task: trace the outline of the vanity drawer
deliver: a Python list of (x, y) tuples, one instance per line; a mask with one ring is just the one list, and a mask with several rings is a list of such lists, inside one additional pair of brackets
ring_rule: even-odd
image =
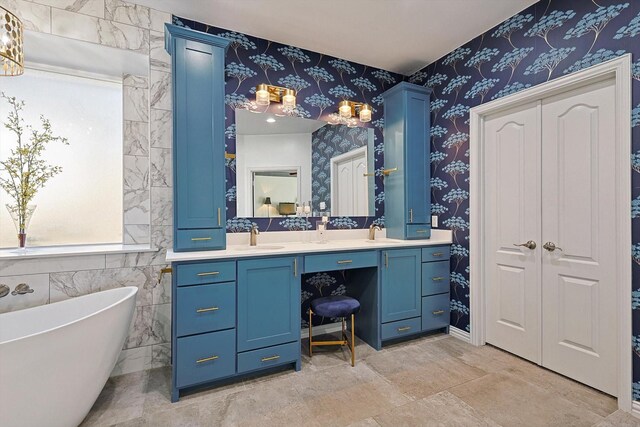
[(449, 292), (450, 288), (450, 265), (449, 260), (445, 261), (422, 263), (422, 295), (425, 296)]
[(422, 249), (422, 262), (438, 261), (447, 260), (450, 258), (450, 248), (449, 244), (444, 246), (435, 246)]
[(382, 340), (386, 340), (414, 334), (421, 331), (421, 317), (417, 317), (413, 318), (382, 324), (382, 331), (381, 329)]
[(361, 252), (350, 252), (305, 256), (304, 261), (304, 269), (305, 273), (324, 271), (329, 271), (367, 267), (373, 267), (377, 266), (377, 255), (376, 251), (363, 251)]
[(233, 328), (235, 324), (236, 314), (236, 287), (235, 282), (225, 282), (225, 283), (202, 285), (177, 288), (177, 309), (176, 322), (177, 336), (182, 336)]
[(448, 327), (450, 323), (450, 296), (448, 292), (444, 294), (422, 297), (422, 330), (429, 330)]
[(204, 262), (184, 264), (176, 266), (175, 270), (177, 286), (181, 286), (231, 281), (236, 281), (236, 266), (235, 261), (223, 261), (221, 262)]
[(300, 349), (300, 343), (296, 341), (294, 342), (245, 352), (237, 354), (238, 364), (238, 373), (241, 373), (297, 361), (299, 357)]
[(429, 239), (431, 235), (431, 229), (430, 224), (411, 224), (406, 226), (406, 239)]
[(235, 371), (235, 355), (236, 351), (235, 338), (235, 329), (204, 334), (177, 339), (177, 356), (175, 361), (176, 367), (176, 385), (180, 388), (201, 383), (208, 381), (233, 375)]
[(222, 249), (226, 248), (225, 239), (226, 228), (217, 228), (215, 229), (185, 229), (176, 231), (176, 243), (175, 247), (177, 251), (194, 251), (201, 250)]

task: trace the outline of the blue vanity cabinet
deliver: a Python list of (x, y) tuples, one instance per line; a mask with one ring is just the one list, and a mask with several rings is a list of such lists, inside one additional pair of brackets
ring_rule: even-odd
[(224, 38), (167, 24), (165, 34), (165, 48), (172, 57), (173, 123), (174, 227), (174, 251), (224, 249), (225, 245), (225, 190), (224, 145), (224, 67), (225, 53), (230, 41)]
[(387, 232), (387, 237), (399, 239), (428, 239), (431, 233), (430, 190), (430, 153), (429, 144), (430, 122), (430, 89), (403, 81), (384, 93), (384, 153), (385, 169), (389, 172), (384, 181), (385, 191), (385, 225)]
[(449, 327), (450, 321), (450, 245), (444, 246), (433, 246), (422, 249), (422, 330), (427, 331)]
[[(382, 252), (381, 281), (381, 320), (383, 324), (390, 322), (400, 321), (421, 316), (421, 292), (422, 288), (421, 273), (421, 249), (398, 249), (396, 250), (386, 250)], [(401, 329), (400, 332), (419, 332), (419, 328), (410, 327), (412, 329)], [(384, 332), (384, 324), (382, 340), (389, 338)]]
[[(300, 335), (300, 265), (298, 257), (278, 257), (274, 258), (260, 258), (245, 260), (239, 260), (237, 264), (237, 285), (238, 289), (237, 298), (238, 303), (237, 312), (237, 346), (238, 352), (242, 352), (294, 342), (299, 343)], [(278, 363), (297, 362), (299, 351), (292, 360), (290, 351), (286, 357), (281, 354), (275, 359)], [(239, 360), (246, 360), (240, 353)]]

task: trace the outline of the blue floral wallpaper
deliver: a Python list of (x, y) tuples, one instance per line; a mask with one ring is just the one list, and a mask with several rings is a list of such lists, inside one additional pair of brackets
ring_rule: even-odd
[[(344, 99), (368, 103), (372, 106), (373, 118), (371, 122), (359, 125), (374, 128), (375, 159), (376, 211), (375, 216), (333, 218), (329, 227), (346, 228), (367, 228), (373, 223), (384, 225), (384, 198), (382, 172), (383, 166), (383, 124), (382, 93), (404, 79), (402, 75), (310, 51), (211, 26), (191, 20), (174, 16), (173, 23), (182, 26), (227, 38), (232, 41), (226, 56), (225, 118), (226, 122), (226, 152), (232, 154), (236, 152), (235, 129), (235, 110), (241, 108), (278, 115), (285, 115), (329, 121), (331, 115), (336, 112), (338, 103)], [(315, 219), (293, 218), (237, 218), (236, 213), (236, 180), (235, 159), (228, 159), (226, 164), (227, 232), (249, 231), (254, 223), (262, 231), (302, 230), (315, 228)], [(255, 105), (255, 86), (261, 82), (291, 88), (297, 90), (297, 104), (295, 108), (285, 109), (278, 103), (273, 103), (266, 109)]]
[[(361, 127), (350, 128), (345, 125), (339, 125), (335, 126), (327, 125), (315, 131), (312, 135), (312, 207), (314, 211), (320, 211), (320, 202), (326, 202), (325, 211), (331, 211), (331, 198), (330, 159), (337, 156), (367, 145), (368, 139), (368, 129)], [(383, 144), (379, 144), (375, 149), (382, 154), (383, 149)], [(376, 204), (379, 206), (383, 199), (379, 199)]]
[(477, 105), (521, 90), (627, 53), (634, 54), (633, 73), (633, 117), (631, 165), (634, 171), (632, 187), (633, 249), (633, 301), (634, 399), (640, 399), (640, 84), (640, 62), (637, 58), (640, 53), (640, 1), (600, 0), (542, 0), (474, 39), (409, 77), (409, 81), (433, 88), (431, 141), (432, 195), (432, 211), (440, 216), (441, 223), (454, 231), (451, 266), (452, 291), (451, 312), (451, 324), (459, 328), (469, 330), (469, 212), (468, 208), (469, 190), (469, 109)]

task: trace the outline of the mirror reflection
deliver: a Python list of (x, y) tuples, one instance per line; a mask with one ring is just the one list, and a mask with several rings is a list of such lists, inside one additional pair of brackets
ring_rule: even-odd
[(373, 129), (330, 124), (322, 121), (293, 117), (254, 113), (246, 110), (236, 110), (236, 162), (237, 184), (237, 211), (239, 217), (278, 217), (296, 214), (296, 207), (304, 209), (307, 205), (312, 216), (318, 216), (325, 212), (332, 216), (369, 216), (374, 214), (374, 187), (373, 176), (367, 176), (373, 169)]

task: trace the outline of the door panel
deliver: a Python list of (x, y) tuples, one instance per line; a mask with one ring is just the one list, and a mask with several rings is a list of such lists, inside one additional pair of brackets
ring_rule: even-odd
[[(539, 103), (533, 103), (505, 114), (487, 117), (484, 130), (486, 167), (486, 223), (487, 237), (484, 248), (487, 259), (487, 308), (486, 341), (536, 363), (540, 363), (540, 290), (539, 286), (540, 226), (539, 214), (540, 198), (540, 160)], [(534, 240), (538, 246), (534, 249), (513, 246)]]
[(610, 212), (615, 203), (615, 140), (615, 89), (613, 79), (577, 89), (544, 101), (542, 111), (542, 232), (542, 242), (552, 242), (560, 248), (552, 252), (543, 249), (542, 258), (543, 349), (542, 360), (544, 366), (611, 394), (617, 394), (617, 342), (616, 299), (617, 295), (615, 261), (616, 222)]
[(382, 322), (389, 322), (421, 316), (421, 249), (405, 249), (403, 250), (391, 250), (383, 252), (384, 262), (381, 278), (382, 295), (381, 299), (382, 313)]

